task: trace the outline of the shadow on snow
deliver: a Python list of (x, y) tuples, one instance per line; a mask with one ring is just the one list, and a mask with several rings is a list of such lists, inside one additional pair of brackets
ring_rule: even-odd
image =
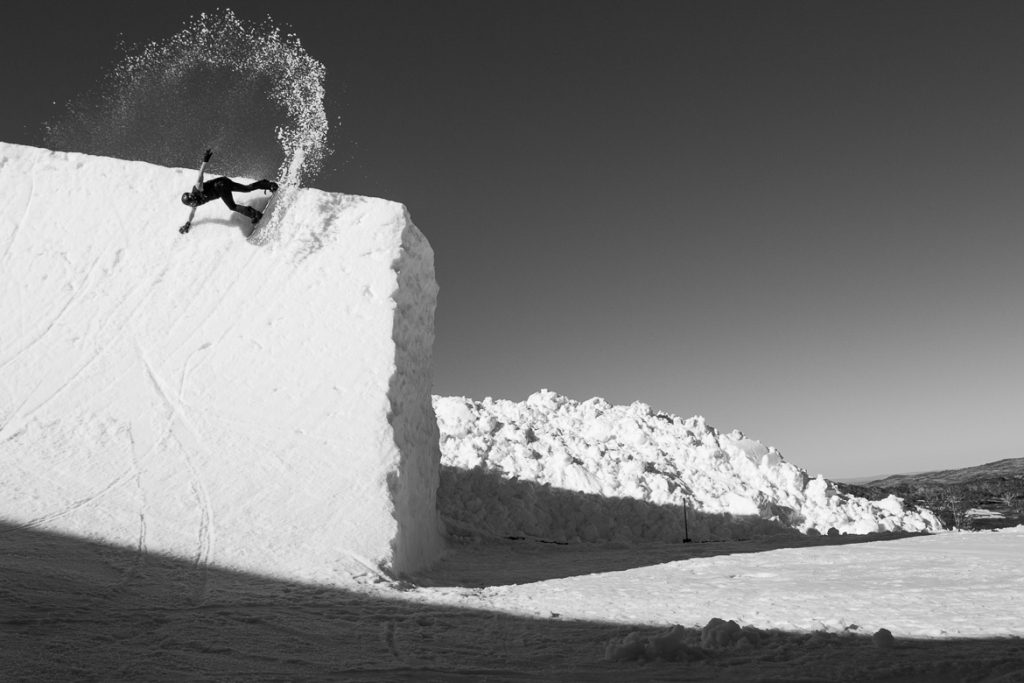
[[(450, 536), (449, 551), (438, 567), (415, 577), (420, 584), (477, 587), (522, 583), (633, 568), (692, 558), (800, 547), (871, 542), (908, 537), (908, 533), (833, 536), (805, 535), (776, 519), (692, 511), (676, 505), (660, 505), (636, 499), (588, 494), (506, 477), (497, 472), (442, 466), (437, 504)], [(792, 516), (792, 510), (776, 509), (778, 517)]]
[(398, 584), (337, 587), (306, 585), (202, 565), (198, 563), (0, 523), (0, 667), (6, 680), (435, 680), (721, 680), (762, 680), (767, 677), (822, 680), (980, 680), (1021, 670), (1024, 654), (1020, 640), (898, 641), (892, 649), (877, 649), (867, 637), (763, 632), (764, 647), (753, 650), (707, 650), (698, 661), (605, 661), (605, 646), (632, 633), (655, 634), (660, 628), (558, 619), (535, 619), (488, 611), (423, 602), (423, 591)]

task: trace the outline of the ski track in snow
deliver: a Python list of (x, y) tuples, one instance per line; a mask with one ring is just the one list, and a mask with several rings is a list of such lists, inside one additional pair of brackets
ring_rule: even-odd
[(8, 262), (11, 251), (19, 233), (21, 225), (25, 223), (31, 209), (35, 195), (35, 178), (29, 174), (30, 187), (25, 206), (18, 221), (14, 221), (11, 235), (6, 245), (2, 261), (5, 265)]
[(183, 403), (183, 405), (187, 405), (184, 399), (188, 377), (191, 373), (193, 368), (191, 367), (192, 359), (200, 352), (208, 350), (214, 345), (209, 342), (205, 342), (188, 354), (182, 366), (182, 368), (179, 379), (178, 394), (179, 398)]
[[(110, 339), (106, 334), (123, 307), (122, 303), (105, 318), (99, 331), (87, 335), (80, 343), (84, 350), (88, 349), (91, 354), (86, 362), (80, 365), (70, 374), (60, 379), (59, 385), (47, 396), (29, 410), (24, 410), (38, 389), (56, 375), (46, 375), (11, 414), (5, 425), (0, 428), (0, 441), (4, 441), (22, 430), (35, 414), (73, 387), (78, 378), (95, 364), (106, 352), (110, 345)], [(134, 318), (137, 312), (145, 302), (145, 297), (130, 310), (120, 323), (119, 329), (125, 329)], [(135, 286), (124, 300), (128, 301), (141, 287)], [(40, 336), (33, 344), (41, 340)]]
[[(72, 294), (64, 305), (58, 312), (56, 316), (46, 323), (42, 331), (36, 334), (25, 344), (8, 358), (0, 363), (0, 370), (8, 366), (46, 337), (50, 333), (72, 308), (78, 299), (88, 291), (92, 283), (92, 276), (101, 259), (97, 258), (92, 264), (87, 272), (82, 284), (74, 287)], [(22, 344), (23, 338), (15, 341), (15, 345)]]
[[(192, 325), (192, 328), (182, 341), (182, 345), (193, 339), (198, 332), (206, 327), (208, 322), (228, 303), (229, 297), (238, 286), (243, 277), (239, 276), (231, 281), (228, 287), (217, 299), (206, 315)], [(257, 255), (254, 249), (250, 257), (242, 266), (241, 275), (247, 272)], [(217, 271), (215, 262), (208, 271), (203, 281), (203, 285), (207, 284)], [(169, 330), (169, 336), (181, 320), (187, 316), (182, 315), (176, 322), (175, 326)]]
[[(200, 330), (205, 329), (208, 323), (222, 307), (228, 304), (229, 295), (234, 293), (245, 278), (241, 276), (233, 280), (226, 291), (221, 294), (215, 306), (194, 326), (178, 346), (184, 346), (194, 339)], [(234, 330), (229, 327), (223, 331), (215, 342), (204, 342), (194, 351), (190, 354), (183, 366), (179, 384), (179, 397), (183, 402), (188, 377), (196, 368), (190, 366), (191, 358), (199, 351), (217, 347), (215, 346)], [(264, 306), (273, 305), (280, 295), (279, 293), (266, 300), (262, 295), (264, 290), (268, 285), (264, 282), (260, 282), (256, 289), (243, 298), (247, 301), (255, 301), (262, 302)], [(241, 275), (248, 273), (253, 262), (258, 255), (254, 248), (252, 255), (246, 260), (241, 269)], [(281, 267), (280, 262), (272, 266), (272, 272), (278, 271)], [(203, 282), (208, 282), (215, 269), (211, 269)], [(182, 315), (176, 321), (174, 327), (186, 316)], [(229, 302), (238, 305), (238, 297)]]
[[(200, 521), (196, 548), (193, 557), (193, 566), (199, 571), (200, 581), (193, 591), (197, 602), (205, 601), (208, 568), (214, 551), (215, 539), (211, 499), (200, 472), (189, 452), (205, 453), (208, 461), (210, 457), (200, 436), (180, 406), (180, 401), (172, 398), (141, 348), (137, 346), (139, 356), (143, 362), (152, 385), (169, 410), (168, 429), (176, 441), (180, 444), (184, 461), (190, 475), (190, 487), (199, 505)], [(174, 429), (174, 420), (179, 421), (189, 437), (184, 439), (179, 431)]]
[[(62, 395), (75, 381), (99, 359), (101, 352), (95, 352), (86, 362), (81, 365), (54, 390), (28, 411), (22, 412), (31, 398), (32, 394), (26, 399), (12, 415), (3, 429), (0, 429), (0, 441), (5, 440), (18, 431), (40, 410)], [(37, 388), (47, 381), (44, 379)]]
[(135, 479), (133, 470), (128, 470), (116, 476), (100, 489), (69, 503), (58, 511), (35, 518), (21, 524), (15, 525), (11, 529), (30, 529), (45, 526), (59, 519), (66, 517), (83, 508), (97, 503), (106, 495)]
[(147, 502), (147, 494), (143, 482), (143, 471), (142, 464), (155, 449), (155, 443), (141, 458), (137, 451), (137, 446), (131, 425), (128, 425), (127, 430), (131, 451), (132, 472), (136, 488), (136, 494), (138, 498), (139, 532), (136, 545), (138, 561), (147, 553), (147, 528), (146, 524)]

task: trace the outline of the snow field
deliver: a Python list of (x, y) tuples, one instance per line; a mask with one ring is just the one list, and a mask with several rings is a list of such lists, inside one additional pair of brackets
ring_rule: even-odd
[[(616, 550), (606, 546), (560, 546), (507, 541), (466, 546), (427, 576), (446, 583), (480, 563), (508, 566), (500, 584), (483, 587), (421, 587), (411, 596), (426, 603), (478, 607), (523, 617), (574, 622), (619, 624), (620, 631), (587, 652), (602, 659), (625, 680), (801, 680), (842, 681), (1024, 681), (1024, 605), (1015, 596), (1024, 576), (1018, 559), (1024, 551), (1024, 526), (995, 532), (946, 533), (891, 540), (853, 543), (856, 537), (805, 539), (822, 545), (772, 549), (752, 540), (682, 545), (675, 561), (663, 562), (645, 546)], [(561, 559), (564, 578), (537, 580), (535, 569), (546, 557)], [(633, 569), (601, 571), (614, 552), (631, 555)], [(614, 667), (634, 662), (632, 675)]]
[[(931, 683), (961, 681), (1007, 682), (1024, 680), (1024, 608), (1017, 598), (1024, 528), (978, 533), (950, 533), (888, 541), (772, 550), (766, 540), (686, 544), (693, 557), (659, 563), (649, 546), (616, 550), (589, 544), (567, 546), (509, 541), (463, 545), (430, 574), (479, 569), (492, 580), (476, 587), (417, 585), (369, 576), (343, 586), (311, 585), (210, 568), (205, 593), (190, 591), (191, 562), (0, 524), (5, 552), (0, 555), (1, 636), (0, 668), (10, 680), (57, 681), (85, 679), (167, 681), (337, 680), (354, 681), (434, 680), (641, 681), (882, 681)], [(633, 570), (595, 571), (609, 551), (631, 558)], [(538, 562), (562, 563), (565, 579), (537, 580), (533, 573)], [(855, 539), (802, 538), (805, 543), (839, 543)], [(499, 565), (511, 571), (508, 584), (496, 583)]]
[(683, 419), (653, 410), (643, 403), (613, 407), (599, 397), (580, 403), (544, 389), (519, 403), (504, 400), (434, 397), (441, 437), (442, 475), (438, 506), (454, 534), (492, 536), (530, 536), (559, 541), (680, 541), (687, 529), (694, 540), (719, 540), (782, 533), (828, 533), (830, 529), (849, 534), (937, 531), (942, 525), (930, 511), (912, 511), (894, 496), (877, 502), (840, 494), (822, 477), (810, 478), (805, 471), (785, 461), (777, 451), (734, 431), (723, 435), (699, 417)]

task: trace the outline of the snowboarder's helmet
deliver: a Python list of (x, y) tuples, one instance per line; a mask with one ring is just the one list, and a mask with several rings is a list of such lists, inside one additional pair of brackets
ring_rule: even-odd
[(182, 193), (181, 200), (183, 204), (192, 206), (195, 205), (195, 201), (191, 192)]

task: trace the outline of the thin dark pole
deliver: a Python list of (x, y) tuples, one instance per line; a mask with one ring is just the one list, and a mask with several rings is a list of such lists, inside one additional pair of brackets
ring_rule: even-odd
[(688, 533), (687, 507), (687, 502), (684, 500), (684, 536), (683, 543), (687, 543), (691, 542)]

